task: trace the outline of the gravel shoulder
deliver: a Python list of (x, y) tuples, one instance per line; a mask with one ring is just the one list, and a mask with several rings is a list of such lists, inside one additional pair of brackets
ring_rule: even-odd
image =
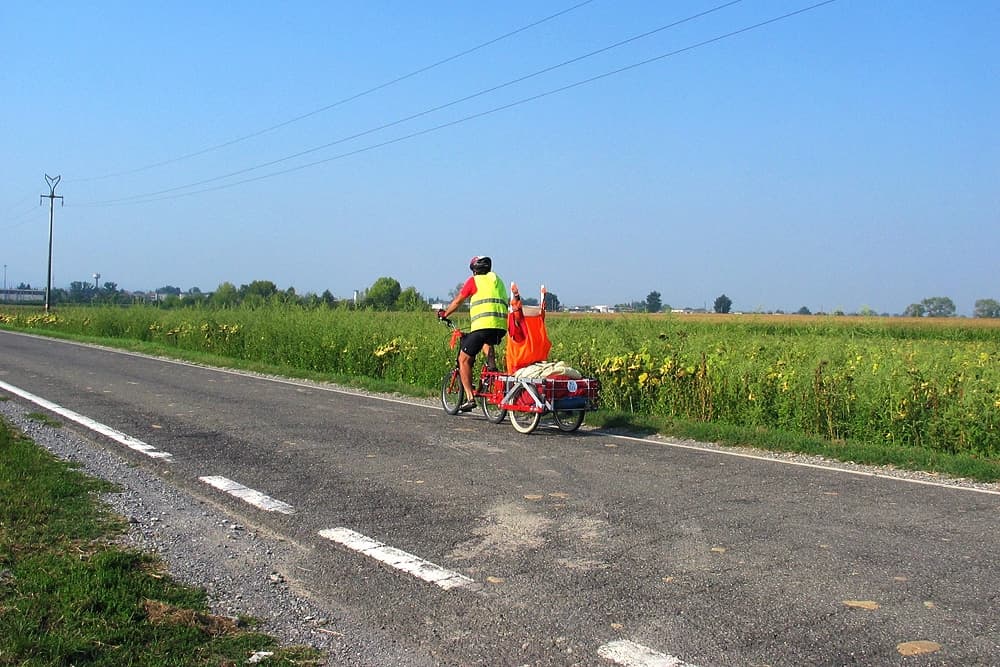
[(0, 402), (0, 416), (58, 458), (79, 464), (81, 471), (116, 484), (121, 491), (103, 495), (102, 500), (129, 523), (127, 532), (117, 541), (125, 547), (159, 555), (171, 576), (177, 581), (206, 590), (211, 613), (228, 617), (252, 617), (261, 623), (259, 630), (289, 645), (304, 645), (316, 648), (327, 656), (326, 664), (365, 667), (389, 664), (416, 664), (411, 658), (403, 663), (387, 644), (353, 621), (340, 610), (330, 608), (296, 590), (283, 574), (300, 558), (295, 545), (238, 524), (215, 507), (190, 496), (68, 428), (46, 425), (28, 416), (36, 409), (8, 399)]

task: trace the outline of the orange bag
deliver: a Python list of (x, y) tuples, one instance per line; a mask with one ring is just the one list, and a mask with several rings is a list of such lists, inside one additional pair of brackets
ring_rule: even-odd
[(526, 306), (522, 304), (516, 284), (511, 284), (511, 306), (508, 316), (508, 339), (505, 353), (507, 373), (512, 374), (521, 368), (547, 359), (551, 346), (545, 326), (544, 287), (542, 287), (542, 298), (540, 307)]

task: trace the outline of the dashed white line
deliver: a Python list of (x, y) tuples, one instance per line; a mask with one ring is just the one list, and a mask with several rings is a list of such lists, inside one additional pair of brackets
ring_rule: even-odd
[(294, 514), (295, 510), (293, 506), (270, 497), (262, 493), (222, 476), (201, 476), (199, 480), (229, 494), (241, 499), (250, 504), (267, 511), (274, 511), (286, 514)]
[(474, 585), (476, 581), (459, 573), (447, 569), (409, 553), (390, 546), (344, 527), (319, 531), (321, 536), (397, 569), (408, 573), (424, 581), (435, 584), (445, 590)]
[(696, 667), (678, 658), (658, 652), (650, 648), (629, 640), (618, 640), (602, 645), (598, 650), (599, 656), (606, 659), (627, 667)]
[(172, 462), (172, 454), (161, 450), (140, 440), (99, 422), (7, 383), (0, 381), (0, 388), (23, 398), (41, 407), (103, 435), (129, 448), (140, 452), (152, 458)]

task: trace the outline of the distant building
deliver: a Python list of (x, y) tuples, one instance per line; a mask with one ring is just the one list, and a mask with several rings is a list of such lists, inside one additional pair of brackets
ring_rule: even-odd
[(45, 303), (45, 289), (0, 289), (0, 302), (5, 303)]

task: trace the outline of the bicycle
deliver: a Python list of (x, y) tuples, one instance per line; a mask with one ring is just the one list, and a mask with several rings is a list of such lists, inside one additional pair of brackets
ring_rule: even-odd
[[(507, 410), (499, 407), (505, 392), (505, 376), (497, 370), (489, 367), (485, 360), (478, 376), (473, 378), (474, 393), (472, 398), (476, 400), (488, 421), (495, 424), (501, 423), (507, 416)], [(465, 391), (461, 381), (459, 366), (459, 355), (461, 351), (461, 340), (467, 334), (460, 329), (448, 318), (439, 318), (452, 331), (451, 346), (457, 349), (454, 367), (444, 375), (441, 387), (441, 404), (446, 413), (453, 416), (460, 412), (460, 407), (466, 400)]]

